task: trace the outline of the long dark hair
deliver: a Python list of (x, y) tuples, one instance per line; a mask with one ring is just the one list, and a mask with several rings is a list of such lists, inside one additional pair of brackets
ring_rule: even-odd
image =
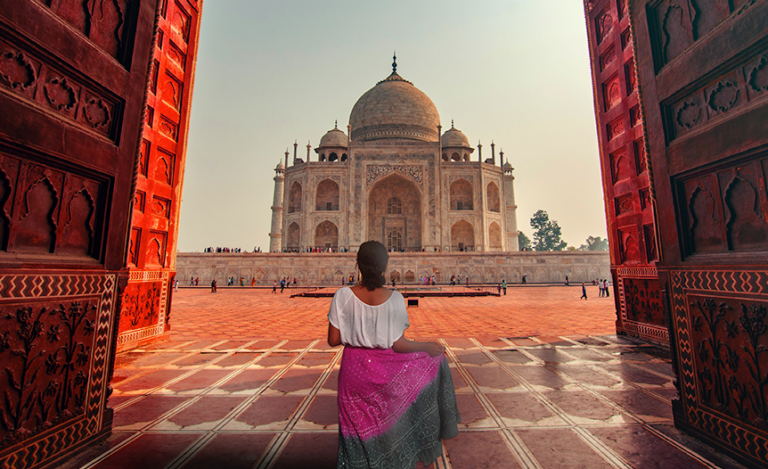
[(388, 254), (386, 249), (382, 244), (377, 241), (367, 241), (360, 246), (357, 255), (357, 261), (358, 267), (361, 273), (361, 284), (370, 291), (380, 288), (384, 285), (385, 281), (384, 273), (387, 267), (388, 261)]

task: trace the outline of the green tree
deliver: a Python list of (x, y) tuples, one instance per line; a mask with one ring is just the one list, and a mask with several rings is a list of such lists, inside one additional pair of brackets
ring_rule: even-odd
[(550, 220), (546, 211), (540, 210), (535, 213), (530, 222), (531, 226), (534, 230), (533, 241), (533, 248), (537, 251), (561, 251), (567, 247), (567, 243), (561, 240), (561, 229), (556, 221)]
[(519, 231), (518, 241), (519, 245), (519, 250), (530, 249), (531, 245), (531, 242), (529, 238), (521, 231)]
[(587, 244), (582, 244), (579, 248), (579, 250), (586, 251), (605, 251), (609, 249), (608, 240), (598, 237), (589, 236), (586, 241)]

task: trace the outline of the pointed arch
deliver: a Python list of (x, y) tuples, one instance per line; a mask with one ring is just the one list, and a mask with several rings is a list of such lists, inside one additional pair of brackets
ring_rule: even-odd
[(488, 208), (489, 211), (497, 213), (500, 213), (500, 192), (498, 187), (495, 182), (491, 181), (487, 186), (486, 193)]
[(93, 225), (94, 203), (93, 199), (86, 189), (82, 189), (74, 194), (68, 203), (67, 220), (64, 225), (62, 235), (56, 248), (56, 254), (88, 256), (90, 254), (93, 240)]
[(314, 244), (316, 247), (337, 249), (338, 245), (338, 227), (333, 223), (326, 220), (317, 225), (315, 229), (315, 240)]
[(317, 185), (316, 192), (316, 211), (339, 211), (339, 185), (334, 181), (330, 179), (325, 179)]
[[(393, 172), (377, 181), (369, 190), (367, 194), (368, 205), (367, 232), (367, 239), (378, 241), (387, 246), (390, 238), (401, 239), (401, 249), (408, 251), (421, 250), (422, 214), (422, 199), (420, 190), (413, 181), (398, 173)], [(397, 240), (394, 246), (397, 250)]]
[(453, 182), (450, 186), (450, 210), (473, 210), (473, 188), (471, 183), (465, 179), (461, 178)]
[(498, 223), (492, 222), (489, 226), (489, 232), (488, 230), (489, 238), (489, 245), (492, 250), (502, 250), (502, 240), (501, 229)]
[(298, 212), (302, 211), (302, 195), (303, 193), (301, 183), (295, 180), (292, 184), (289, 190), (288, 205), (288, 213)]
[(474, 236), (474, 226), (465, 220), (460, 220), (451, 227), (451, 246), (453, 251), (461, 251), (474, 250), (475, 245)]
[(294, 222), (289, 225), (287, 233), (287, 241), (286, 246), (288, 250), (295, 250), (299, 249), (300, 245), (300, 228), (298, 223)]
[(56, 224), (54, 220), (54, 214), (59, 202), (57, 193), (51, 181), (47, 177), (43, 177), (31, 185), (24, 196), (25, 206), (25, 214), (19, 222), (15, 240), (14, 250), (25, 252), (52, 253), (55, 241)]

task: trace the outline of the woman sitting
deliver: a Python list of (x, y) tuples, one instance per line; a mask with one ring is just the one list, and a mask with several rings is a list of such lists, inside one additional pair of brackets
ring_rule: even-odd
[(404, 298), (399, 292), (383, 288), (388, 258), (386, 247), (375, 241), (368, 241), (360, 246), (357, 256), (358, 267), (361, 273), (360, 285), (339, 289), (334, 296), (328, 315), (329, 322), (328, 343), (332, 346), (345, 344), (338, 381), (339, 439), (337, 468), (413, 468), (419, 460), (427, 467), (442, 454), (442, 440), (456, 436), (458, 432), (457, 424), (460, 420), (449, 368), (443, 348), (439, 343), (410, 341), (403, 335), (409, 324)]

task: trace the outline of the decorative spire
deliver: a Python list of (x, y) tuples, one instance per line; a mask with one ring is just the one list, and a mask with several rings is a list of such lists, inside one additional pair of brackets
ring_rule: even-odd
[(452, 126), (451, 128), (454, 129), (454, 121), (453, 118), (451, 122)]
[(335, 123), (335, 129), (338, 129), (338, 121), (336, 118)]
[(393, 55), (392, 72), (390, 76), (379, 82), (376, 84), (379, 84), (391, 81), (398, 81), (407, 83), (412, 84), (412, 83), (402, 78), (397, 72), (396, 53)]

